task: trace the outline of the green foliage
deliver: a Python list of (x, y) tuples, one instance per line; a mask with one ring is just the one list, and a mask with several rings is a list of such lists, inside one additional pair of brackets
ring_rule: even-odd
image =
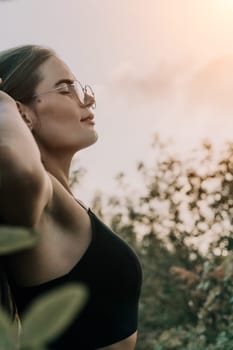
[(65, 329), (83, 306), (86, 301), (88, 293), (85, 287), (77, 284), (69, 283), (69, 284), (46, 293), (35, 301), (31, 306), (22, 319), (22, 327), (17, 337), (15, 337), (15, 331), (9, 316), (2, 310), (0, 310), (0, 349), (9, 350), (23, 349), (32, 350), (46, 349), (46, 344), (53, 339)]
[(14, 337), (12, 327), (12, 323), (9, 316), (8, 315), (4, 310), (0, 310), (0, 349), (14, 350), (15, 349), (14, 342)]
[(133, 246), (142, 263), (144, 280), (140, 304), (140, 316), (138, 350), (229, 350), (233, 348), (233, 259), (232, 255), (233, 243), (233, 199), (233, 144), (226, 144), (224, 149), (217, 153), (211, 144), (206, 142), (185, 159), (172, 152), (169, 143), (165, 143), (156, 138), (152, 149), (156, 160), (149, 166), (141, 161), (136, 169), (141, 177), (141, 188), (134, 190), (124, 174), (120, 173), (117, 177), (119, 191), (118, 194), (106, 200), (99, 195), (97, 199), (98, 209), (104, 220), (109, 222), (113, 229)]
[(27, 229), (23, 227), (1, 226), (0, 227), (0, 255), (10, 254), (11, 253), (24, 249), (31, 247), (36, 244), (39, 238), (38, 234), (32, 230)]
[(56, 338), (67, 326), (77, 314), (85, 302), (87, 297), (87, 292), (84, 287), (76, 284), (68, 284), (58, 288), (56, 290), (43, 295), (31, 305), (30, 309), (25, 314), (22, 319), (22, 326), (23, 328), (20, 340), (22, 348), (36, 347), (41, 346), (49, 341)]

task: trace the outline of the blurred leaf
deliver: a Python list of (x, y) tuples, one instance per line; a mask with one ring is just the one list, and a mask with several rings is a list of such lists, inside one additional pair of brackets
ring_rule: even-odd
[(20, 347), (20, 350), (49, 350), (47, 347), (43, 346), (31, 346), (29, 347), (25, 347), (27, 348), (23, 347), (25, 348)]
[(23, 329), (22, 333), (21, 342), (22, 346), (40, 346), (53, 339), (63, 331), (77, 314), (83, 306), (87, 299), (87, 290), (84, 286), (74, 283), (70, 283), (57, 289), (43, 295), (32, 303), (30, 309), (26, 311), (22, 318), (22, 325)]
[(39, 238), (39, 235), (34, 230), (30, 230), (22, 227), (4, 226), (0, 225), (0, 254), (2, 255), (11, 253), (20, 250), (24, 249), (29, 248), (36, 244)]
[(2, 309), (0, 309), (0, 349), (3, 350), (15, 350), (16, 348), (14, 344), (13, 338), (13, 334), (11, 334), (11, 321), (9, 317), (6, 312)]

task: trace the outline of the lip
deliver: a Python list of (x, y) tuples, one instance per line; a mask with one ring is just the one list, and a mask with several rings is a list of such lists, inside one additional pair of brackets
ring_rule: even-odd
[(80, 121), (86, 124), (93, 125), (95, 125), (94, 119), (94, 115), (92, 113), (88, 115), (87, 116), (82, 118)]
[(90, 114), (84, 117), (79, 121), (84, 122), (93, 122), (94, 123), (93, 121), (94, 117), (94, 116), (91, 112)]
[(88, 118), (87, 118), (83, 120), (81, 120), (81, 122), (92, 125), (95, 125), (95, 123), (92, 119)]

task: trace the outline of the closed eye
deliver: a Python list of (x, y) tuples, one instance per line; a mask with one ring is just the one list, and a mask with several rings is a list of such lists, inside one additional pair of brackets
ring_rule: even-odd
[(71, 92), (69, 90), (67, 91), (61, 89), (59, 92), (62, 94), (71, 94)]
[(59, 91), (59, 93), (64, 94), (70, 94), (71, 92), (69, 87), (68, 84), (64, 84), (62, 85), (56, 88), (58, 89), (55, 89)]

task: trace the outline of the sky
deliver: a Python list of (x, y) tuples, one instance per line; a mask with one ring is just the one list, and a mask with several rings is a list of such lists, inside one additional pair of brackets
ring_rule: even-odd
[(153, 156), (150, 147), (154, 134), (158, 133), (162, 139), (173, 138), (175, 147), (182, 152), (188, 152), (203, 139), (208, 138), (217, 144), (233, 138), (233, 0), (79, 0), (10, 0), (0, 2), (0, 50), (18, 45), (34, 43), (52, 47), (68, 65), (81, 82), (90, 84), (96, 92), (97, 106), (95, 113), (96, 127), (99, 137), (97, 144), (76, 154), (77, 164), (86, 168), (87, 172), (80, 185), (76, 188), (77, 196), (88, 204), (97, 190), (105, 194), (115, 194), (117, 190), (114, 178), (121, 171), (125, 172), (130, 180), (137, 187), (143, 186), (135, 175), (136, 163), (141, 160), (150, 162)]

